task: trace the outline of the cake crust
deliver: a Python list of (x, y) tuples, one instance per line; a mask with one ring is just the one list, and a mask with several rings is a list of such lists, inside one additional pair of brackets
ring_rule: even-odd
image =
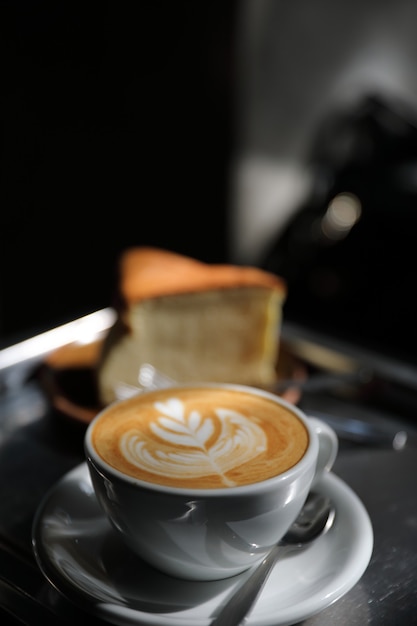
[(280, 277), (255, 267), (222, 264), (212, 265), (168, 251), (152, 247), (128, 248), (122, 255), (119, 263), (120, 291), (120, 296), (128, 305), (145, 299), (176, 294), (198, 292), (235, 287), (252, 286), (265, 287), (278, 290), (284, 299), (287, 292), (286, 284)]

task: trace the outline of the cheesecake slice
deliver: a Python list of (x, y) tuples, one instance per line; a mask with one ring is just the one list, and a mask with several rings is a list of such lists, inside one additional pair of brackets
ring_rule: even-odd
[(115, 389), (119, 383), (137, 385), (139, 368), (144, 363), (149, 363), (177, 382), (218, 381), (264, 386), (275, 381), (279, 349), (282, 308), (286, 295), (286, 284), (280, 277), (257, 268), (231, 265), (210, 265), (169, 251), (148, 247), (128, 248), (120, 258), (115, 306), (117, 314), (117, 320), (104, 340), (97, 369), (97, 381), (100, 400), (104, 405), (116, 400)]

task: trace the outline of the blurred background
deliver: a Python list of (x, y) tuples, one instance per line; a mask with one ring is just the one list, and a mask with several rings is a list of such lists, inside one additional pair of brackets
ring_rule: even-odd
[(118, 254), (129, 245), (156, 245), (206, 261), (259, 265), (284, 276), (290, 285), (284, 318), (416, 362), (417, 346), (414, 286), (417, 174), (417, 74), (416, 3), (410, 0), (247, 0), (226, 2), (56, 2), (12, 0), (0, 3), (0, 64), (3, 76), (0, 101), (0, 343), (4, 345), (111, 304)]
[(0, 104), (0, 338), (6, 343), (110, 304), (114, 286), (114, 271), (119, 252), (129, 245), (157, 245), (212, 262), (222, 261), (227, 257), (226, 238), (228, 167), (233, 142), (231, 116), (233, 80), (231, 54), (236, 24), (235, 3), (179, 1), (173, 2), (154, 2), (0, 0), (0, 64), (2, 80)]
[(351, 0), (297, 0), (293, 2), (266, 0), (241, 4), (238, 44), (238, 147), (234, 173), (231, 244), (234, 261), (255, 263), (283, 275), (289, 283), (289, 294), (284, 311), (286, 320), (331, 338), (341, 339), (360, 349), (366, 349), (417, 365), (417, 299), (414, 294), (417, 220), (417, 43), (414, 30), (417, 18), (417, 3), (409, 0)]

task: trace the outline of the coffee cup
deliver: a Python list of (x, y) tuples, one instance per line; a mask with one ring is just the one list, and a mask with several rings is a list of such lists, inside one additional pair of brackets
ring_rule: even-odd
[(193, 580), (211, 580), (227, 578), (243, 571), (261, 560), (274, 544), (281, 539), (299, 513), (312, 486), (334, 463), (338, 448), (338, 440), (333, 430), (320, 420), (309, 418), (298, 408), (272, 393), (243, 385), (210, 383), (172, 387), (144, 393), (108, 405), (91, 422), (85, 434), (85, 454), (93, 486), (99, 503), (112, 525), (131, 549), (155, 568), (176, 577)]

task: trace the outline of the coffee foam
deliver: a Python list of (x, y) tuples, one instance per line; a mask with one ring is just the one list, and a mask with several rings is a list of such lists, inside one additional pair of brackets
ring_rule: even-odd
[(308, 433), (302, 421), (290, 410), (268, 399), (242, 391), (219, 388), (194, 388), (166, 389), (138, 396), (109, 407), (96, 422), (92, 431), (92, 440), (95, 450), (108, 464), (129, 476), (153, 483), (176, 487), (207, 488), (230, 487), (258, 482), (285, 472), (302, 458), (308, 446)]

